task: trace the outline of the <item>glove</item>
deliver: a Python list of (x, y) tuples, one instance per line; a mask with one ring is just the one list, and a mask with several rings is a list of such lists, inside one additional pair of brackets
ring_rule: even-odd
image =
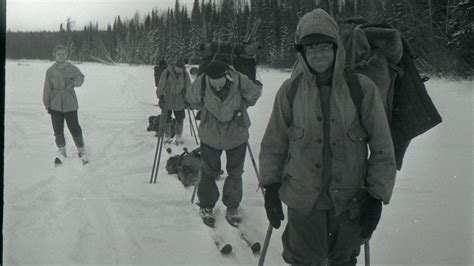
[(362, 228), (360, 236), (363, 240), (371, 237), (373, 232), (376, 228), (378, 224), (381, 217), (382, 208), (382, 204), (381, 200), (379, 200), (371, 196), (369, 193), (365, 192), (367, 197), (362, 201), (361, 212), (361, 228)]
[(278, 190), (282, 183), (275, 183), (264, 186), (265, 190), (264, 198), (265, 202), (264, 206), (265, 206), (267, 217), (271, 225), (276, 229), (280, 228), (281, 223), (284, 219), (284, 215), (283, 213), (281, 200), (279, 199)]
[(159, 101), (158, 106), (162, 109), (163, 109), (165, 104), (164, 101), (164, 96), (160, 96), (159, 99)]

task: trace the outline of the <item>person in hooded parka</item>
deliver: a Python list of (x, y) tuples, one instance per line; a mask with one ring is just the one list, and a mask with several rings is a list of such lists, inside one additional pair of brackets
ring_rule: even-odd
[[(288, 264), (309, 265), (356, 265), (361, 244), (371, 236), (380, 218), (382, 203), (389, 204), (394, 185), (396, 170), (393, 146), (388, 123), (378, 89), (373, 81), (361, 74), (355, 74), (362, 88), (363, 97), (360, 115), (353, 103), (344, 73), (345, 51), (340, 39), (338, 25), (328, 13), (321, 9), (316, 9), (301, 17), (296, 30), (295, 39), (298, 61), (291, 78), (283, 83), (276, 95), (272, 112), (260, 146), (259, 163), (261, 183), (265, 190), (265, 207), (268, 219), (274, 228), (279, 228), (284, 217), (281, 201), (287, 205), (287, 224), (282, 236), (283, 258)], [(302, 76), (293, 101), (289, 103), (288, 94), (292, 83), (298, 76)]]
[(184, 143), (182, 136), (185, 116), (186, 100), (185, 101), (186, 93), (186, 89), (191, 86), (190, 78), (183, 61), (181, 60), (173, 60), (174, 62), (168, 65), (166, 69), (161, 74), (157, 88), (156, 93), (159, 100), (159, 106), (163, 109), (167, 109), (167, 124), (165, 128), (165, 143), (170, 144), (172, 141), (172, 133), (171, 118), (173, 112), (176, 122), (175, 129), (175, 141), (176, 145), (180, 145)]

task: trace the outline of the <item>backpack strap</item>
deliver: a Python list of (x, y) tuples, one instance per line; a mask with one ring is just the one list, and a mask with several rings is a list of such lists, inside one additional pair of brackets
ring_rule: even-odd
[(294, 100), (296, 95), (296, 93), (301, 82), (303, 75), (303, 73), (301, 73), (295, 78), (293, 80), (290, 86), (290, 88), (287, 95), (287, 98), (291, 108), (292, 110)]
[(345, 79), (348, 86), (351, 97), (354, 104), (356, 108), (360, 118), (361, 118), (361, 108), (363, 97), (363, 95), (361, 85), (359, 79), (356, 74), (356, 73), (351, 70), (347, 69), (345, 71)]

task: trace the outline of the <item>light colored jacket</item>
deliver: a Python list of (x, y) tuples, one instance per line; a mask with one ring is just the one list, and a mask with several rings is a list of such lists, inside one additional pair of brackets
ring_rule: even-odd
[(186, 90), (191, 84), (189, 74), (183, 69), (172, 65), (168, 65), (168, 67), (162, 72), (156, 92), (157, 97), (164, 96), (165, 104), (169, 110), (178, 111), (185, 109), (185, 98)]
[(49, 109), (62, 112), (68, 112), (78, 110), (78, 100), (74, 88), (82, 85), (84, 81), (84, 76), (76, 66), (69, 62), (65, 62), (63, 65), (55, 63), (47, 70), (44, 84), (43, 95), (43, 103), (46, 109)]
[[(383, 105), (375, 83), (364, 75), (358, 75), (364, 96), (363, 97), (360, 117), (354, 104), (343, 76), (345, 56), (344, 48), (338, 35), (338, 27), (335, 21), (325, 12), (320, 9), (316, 9), (302, 18), (296, 32), (297, 42), (306, 35), (314, 33), (322, 33), (333, 37), (337, 42), (330, 100), (330, 111), (331, 117), (330, 138), (332, 157), (331, 182), (329, 190), (337, 214), (350, 208), (348, 204), (360, 190), (365, 188), (374, 197), (388, 204), (392, 194), (396, 172), (393, 146)], [(322, 177), (323, 145), (318, 139), (323, 139), (323, 119), (319, 95), (315, 80), (316, 76), (311, 73), (301, 54), (298, 54), (299, 58), (292, 77), (283, 83), (276, 96), (272, 113), (262, 140), (259, 158), (259, 165), (261, 177), (261, 185), (276, 183), (282, 183), (279, 193), (281, 200), (290, 207), (299, 209), (306, 214), (310, 212), (321, 192)], [(297, 90), (292, 107), (287, 99), (292, 80), (303, 72), (303, 77)], [(370, 157), (368, 157), (368, 145), (370, 149)]]
[[(231, 82), (229, 94), (223, 101), (211, 90), (209, 82), (206, 75), (201, 75), (195, 80), (190, 88), (187, 92), (186, 97), (192, 108), (201, 109), (201, 118), (199, 126), (199, 137), (201, 141), (208, 145), (217, 149), (224, 150), (231, 149), (246, 142), (249, 137), (248, 129), (251, 123), (247, 110), (247, 106), (253, 106), (261, 95), (262, 91), (261, 87), (252, 82), (248, 77), (234, 70), (230, 70)], [(205, 88), (201, 88), (204, 80)]]

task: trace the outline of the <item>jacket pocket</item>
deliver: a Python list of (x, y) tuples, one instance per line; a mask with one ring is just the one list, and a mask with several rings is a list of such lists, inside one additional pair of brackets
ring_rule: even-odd
[(244, 113), (242, 111), (238, 110), (234, 111), (233, 121), (240, 127), (246, 128), (245, 122), (244, 119)]
[(289, 133), (289, 137), (291, 142), (294, 143), (298, 142), (302, 140), (304, 135), (304, 128), (296, 126), (292, 126), (290, 129)]
[(368, 138), (368, 134), (359, 121), (358, 122), (357, 120), (353, 122), (347, 132), (347, 136), (350, 137), (348, 138), (354, 142), (367, 142)]

